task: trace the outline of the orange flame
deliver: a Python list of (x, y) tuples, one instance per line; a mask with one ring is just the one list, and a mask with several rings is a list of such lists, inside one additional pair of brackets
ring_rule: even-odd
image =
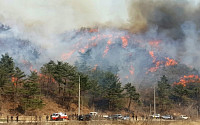
[(166, 57), (167, 61), (166, 60), (165, 66), (173, 66), (179, 64), (173, 59), (169, 59), (171, 58)]
[(108, 52), (109, 50), (109, 46), (106, 46), (106, 50), (105, 48), (103, 56), (104, 58), (105, 56)]
[(153, 72), (157, 71), (158, 68), (159, 70), (159, 66), (163, 63), (161, 61), (157, 61), (156, 64), (156, 66), (155, 67), (151, 67), (148, 71), (147, 74), (149, 72)]
[(51, 77), (40, 73), (38, 73), (40, 78), (41, 80), (42, 78), (45, 82), (49, 82), (50, 79), (52, 83), (56, 83), (54, 78)]
[(103, 57), (105, 57), (105, 56), (108, 52), (109, 51), (109, 47), (112, 43), (111, 40), (108, 40), (106, 48), (104, 51)]
[(134, 68), (131, 64), (130, 70), (129, 71), (131, 75), (134, 75)]
[(169, 66), (173, 66), (179, 64), (173, 59), (171, 59), (167, 57), (164, 59), (168, 60), (166, 62), (162, 61), (156, 61), (156, 58), (153, 51), (149, 51), (149, 53), (153, 60), (153, 63), (155, 63), (155, 67), (152, 67), (149, 69), (148, 70), (146, 73), (147, 74), (149, 72), (154, 72), (158, 70), (161, 64), (165, 65), (166, 67)]
[(159, 45), (161, 41), (159, 40), (155, 40), (157, 41), (149, 41), (149, 45), (153, 46), (151, 47), (159, 48)]
[(153, 58), (153, 63), (157, 62), (156, 61), (156, 58), (153, 51), (149, 51), (150, 56)]
[(169, 59), (171, 58), (166, 57), (167, 61), (166, 60), (165, 66), (173, 66), (179, 64), (173, 59)]
[(66, 53), (62, 54), (61, 58), (62, 60), (66, 60), (70, 58), (71, 56), (75, 51), (76, 50), (73, 50), (68, 53)]
[(95, 71), (98, 65), (97, 64), (93, 66), (95, 67), (91, 70)]
[(121, 38), (122, 42), (122, 47), (125, 48), (127, 47), (128, 43), (128, 41), (126, 37), (122, 36)]
[(12, 77), (11, 80), (15, 87), (16, 87), (17, 78), (16, 77)]
[(82, 54), (83, 53), (85, 52), (85, 49), (83, 48), (79, 50)]
[(33, 68), (32, 64), (30, 67), (30, 71), (38, 72), (37, 69), (33, 69)]
[(97, 46), (97, 43), (92, 43), (89, 45), (87, 45), (83, 48), (79, 50), (79, 52), (84, 53), (85, 51), (86, 50), (91, 47), (93, 47)]
[(184, 74), (184, 76), (180, 78), (179, 82), (174, 82), (175, 85), (183, 85), (185, 88), (186, 84), (193, 83), (200, 83), (200, 79), (198, 75), (191, 75), (185, 76)]
[(98, 32), (98, 31), (97, 27), (96, 29), (91, 29), (93, 28), (89, 29), (89, 31), (90, 33), (94, 32)]

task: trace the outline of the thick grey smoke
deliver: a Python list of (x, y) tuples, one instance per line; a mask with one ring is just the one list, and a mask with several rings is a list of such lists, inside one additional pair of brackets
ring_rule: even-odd
[(163, 41), (166, 52), (182, 63), (185, 63), (191, 66), (195, 66), (196, 68), (200, 66), (197, 62), (200, 61), (200, 57), (198, 56), (200, 43), (199, 35), (200, 31), (200, 10), (199, 1), (183, 0), (167, 0), (169, 1), (161, 0), (147, 0), (143, 1), (139, 0), (133, 0), (129, 7), (129, 12), (130, 28), (129, 30), (136, 33), (144, 32), (148, 31), (152, 27), (157, 27), (157, 33), (161, 35), (161, 34), (165, 34), (165, 38), (172, 39)]
[[(126, 82), (141, 79), (144, 75), (148, 74), (151, 67), (156, 67), (156, 63), (163, 62), (156, 68), (163, 67), (167, 61), (166, 57), (173, 59), (180, 63), (199, 69), (200, 67), (199, 61), (200, 43), (199, 35), (200, 31), (200, 11), (198, 1), (180, 0), (129, 0), (86, 0), (82, 1), (66, 0), (29, 0), (31, 1), (23, 0), (19, 1), (15, 0), (0, 0), (0, 22), (5, 24), (1, 26), (0, 35), (0, 54), (7, 52), (17, 61), (19, 66), (24, 68), (32, 66), (39, 69), (42, 65), (50, 60), (61, 60), (69, 62), (73, 64), (75, 61), (80, 60), (80, 55), (84, 55), (87, 60), (87, 64), (92, 68), (99, 67), (116, 72), (118, 68), (121, 80)], [(154, 53), (154, 57), (150, 56), (150, 51)], [(82, 27), (91, 27), (87, 29)], [(6, 29), (5, 25), (9, 26)]]

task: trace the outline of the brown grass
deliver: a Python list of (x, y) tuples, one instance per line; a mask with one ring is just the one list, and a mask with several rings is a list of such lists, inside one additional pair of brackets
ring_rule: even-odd
[(65, 121), (51, 122), (53, 121), (47, 122), (37, 122), (31, 121), (33, 122), (23, 122), (15, 123), (17, 122), (8, 123), (8, 125), (14, 125), (12, 124), (17, 125), (199, 125), (200, 123), (200, 121), (136, 121), (138, 122), (134, 121)]

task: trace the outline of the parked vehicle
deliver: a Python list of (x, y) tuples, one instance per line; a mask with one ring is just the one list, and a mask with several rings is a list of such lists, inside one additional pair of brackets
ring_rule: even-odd
[(98, 112), (90, 112), (89, 114), (93, 116), (97, 116)]
[(60, 113), (62, 112), (58, 113), (53, 113), (51, 116), (51, 120), (68, 120), (68, 117), (66, 113)]
[(121, 119), (124, 120), (130, 120), (130, 117), (129, 116), (125, 116)]
[(173, 116), (169, 115), (165, 115), (160, 118), (164, 119), (169, 120), (173, 119)]
[(79, 121), (83, 121), (84, 120), (84, 116), (83, 115), (79, 115), (78, 118)]
[(81, 121), (87, 121), (91, 120), (92, 116), (89, 114), (85, 114), (87, 115), (79, 115), (78, 120)]
[(84, 120), (87, 121), (91, 120), (92, 116), (90, 114), (86, 114), (84, 117)]
[(90, 112), (89, 115), (90, 115), (92, 120), (97, 120), (98, 118), (98, 112)]
[(104, 113), (103, 118), (108, 119), (109, 119), (109, 116), (105, 114)]
[(185, 115), (182, 115), (181, 114), (180, 119), (184, 119), (185, 120), (189, 119), (189, 117)]
[(158, 119), (161, 118), (160, 114), (154, 114), (149, 116), (150, 118), (154, 118)]
[(117, 120), (118, 119), (122, 119), (124, 117), (120, 114), (115, 114), (110, 117), (108, 118), (110, 119)]

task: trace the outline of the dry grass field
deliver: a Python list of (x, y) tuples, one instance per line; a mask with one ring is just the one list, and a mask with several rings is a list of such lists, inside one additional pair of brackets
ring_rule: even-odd
[(49, 122), (44, 121), (40, 122), (30, 121), (25, 121), (15, 122), (15, 121), (7, 123), (6, 121), (0, 123), (0, 124), (15, 125), (200, 125), (200, 121), (105, 121), (107, 120), (103, 121), (78, 121), (75, 120), (71, 121), (47, 121)]

